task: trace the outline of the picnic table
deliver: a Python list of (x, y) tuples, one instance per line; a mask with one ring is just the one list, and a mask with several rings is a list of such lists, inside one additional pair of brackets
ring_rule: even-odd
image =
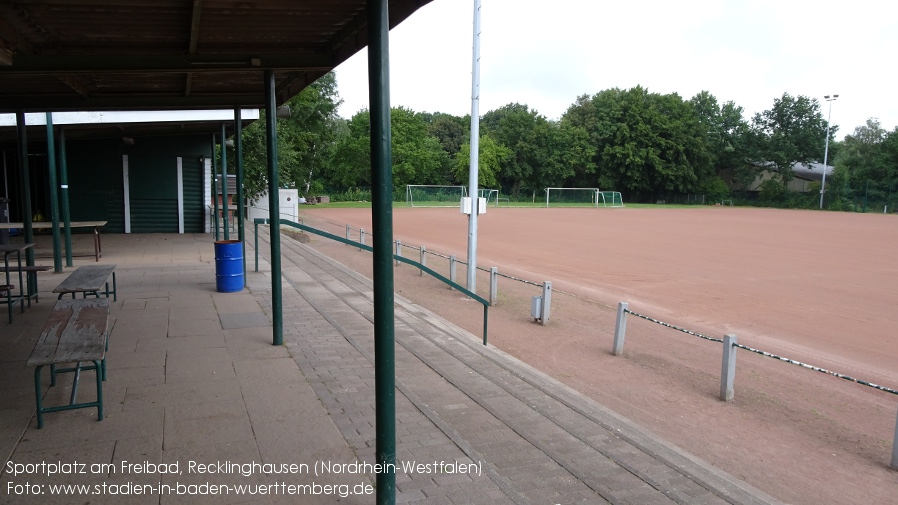
[[(93, 228), (94, 248), (95, 249), (94, 256), (97, 263), (102, 255), (101, 243), (99, 229), (107, 224), (107, 221), (74, 221), (69, 223), (71, 228)], [(16, 222), (14, 223), (0, 223), (0, 229), (21, 229), (25, 226), (23, 222)], [(38, 221), (40, 222), (32, 222), (32, 229), (52, 229), (52, 222)], [(59, 227), (64, 227), (64, 223), (59, 221)]]

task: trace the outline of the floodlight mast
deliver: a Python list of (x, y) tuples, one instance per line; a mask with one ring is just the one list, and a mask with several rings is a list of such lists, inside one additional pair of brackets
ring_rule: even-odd
[(479, 211), (479, 193), (478, 189), (479, 169), (479, 127), (480, 61), (480, 20), (481, 0), (474, 0), (473, 41), (472, 74), (472, 96), (471, 119), (469, 187), (468, 195), (471, 200), (471, 211), (469, 215), (468, 231), (467, 270), (467, 290), (476, 293), (476, 279), (477, 263), (476, 259), (477, 243), (477, 222)]
[(828, 157), (828, 149), (832, 104), (839, 96), (837, 93), (831, 96), (826, 94), (824, 98), (829, 104), (829, 109), (827, 123), (823, 169), (822, 180), (820, 192), (820, 200), (819, 207), (822, 211), (823, 207), (825, 188), (826, 176)]

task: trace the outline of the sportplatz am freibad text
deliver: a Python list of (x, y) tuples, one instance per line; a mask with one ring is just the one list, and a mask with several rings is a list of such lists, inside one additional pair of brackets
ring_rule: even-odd
[(305, 463), (261, 463), (257, 462), (241, 463), (229, 461), (217, 461), (210, 463), (202, 463), (190, 460), (184, 467), (178, 462), (169, 463), (135, 462), (123, 461), (118, 464), (104, 463), (63, 462), (17, 463), (9, 460), (6, 465), (6, 473), (12, 476), (25, 475), (86, 474), (160, 474), (183, 475), (185, 470), (189, 474), (228, 474), (244, 476), (282, 474), (302, 474), (319, 476), (329, 474), (377, 474), (381, 473), (432, 474), (463, 474), (482, 475), (482, 462), (435, 461), (431, 462), (403, 461), (397, 463), (337, 462), (319, 460), (311, 464)]

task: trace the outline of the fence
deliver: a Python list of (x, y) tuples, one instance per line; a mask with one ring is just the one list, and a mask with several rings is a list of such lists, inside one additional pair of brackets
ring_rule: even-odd
[[(498, 279), (503, 278), (540, 288), (541, 294), (533, 298), (539, 298), (539, 312), (533, 317), (544, 326), (550, 321), (552, 285), (549, 281), (535, 282), (499, 272), (498, 267), (485, 268), (478, 266), (477, 270), (488, 274), (489, 290), (489, 306), (497, 306), (499, 301), (498, 292)], [(426, 267), (428, 256), (434, 256), (448, 261), (448, 279), (453, 283), (457, 283), (457, 266), (461, 265), (467, 267), (468, 263), (459, 259), (454, 255), (442, 253), (430, 250), (424, 245), (417, 246), (403, 243), (398, 240), (394, 240), (394, 258), (397, 256), (401, 258), (405, 249), (410, 249), (418, 252), (419, 259), (417, 263)], [(366, 243), (372, 234), (363, 228), (355, 228), (347, 224), (340, 224), (321, 219), (314, 219), (317, 226), (326, 225), (335, 230), (339, 229), (344, 232), (344, 238), (337, 240), (343, 243), (363, 250)], [(402, 259), (396, 259), (397, 266), (401, 263)], [(358, 241), (353, 240), (354, 236), (358, 236)], [(563, 291), (558, 291), (565, 294), (570, 294)], [(420, 276), (424, 275), (423, 269)]]
[[(406, 263), (418, 268), (466, 295), (483, 305), (483, 344), (487, 346), (488, 336), (488, 314), (489, 302), (483, 298), (422, 264), (403, 257), (399, 254), (392, 255), (398, 263)], [(298, 229), (343, 243), (356, 246), (363, 250), (373, 252), (373, 248), (361, 242), (354, 242), (331, 233), (289, 220), (280, 220), (280, 224)], [(255, 271), (258, 272), (258, 225), (263, 224), (270, 224), (268, 219), (257, 218), (253, 220), (254, 225), (255, 255)], [(397, 252), (402, 246), (397, 242)]]
[[(754, 348), (738, 343), (737, 335), (725, 335), (722, 339), (705, 335), (640, 314), (630, 310), (628, 302), (620, 302), (618, 306), (612, 350), (614, 356), (622, 355), (626, 333), (626, 318), (628, 314), (668, 328), (714, 342), (719, 342), (723, 344), (720, 390), (720, 400), (728, 402), (734, 400), (734, 386), (736, 370), (736, 349), (738, 348), (784, 362), (853, 382), (898, 396), (898, 390), (879, 385), (871, 382), (853, 377)], [(898, 415), (896, 415), (895, 431), (890, 466), (898, 471)]]

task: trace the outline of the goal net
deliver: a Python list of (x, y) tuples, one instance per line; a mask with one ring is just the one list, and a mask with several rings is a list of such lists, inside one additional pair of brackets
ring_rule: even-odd
[(437, 185), (407, 185), (406, 198), (407, 206), (414, 207), (459, 207), (461, 198), (467, 196), (467, 189), (463, 186)]
[(487, 207), (491, 206), (496, 207), (498, 206), (499, 189), (492, 189), (478, 188), (479, 197), (486, 199)]
[(598, 193), (599, 195), (601, 204), (605, 207), (624, 207), (622, 200), (621, 192), (603, 191)]
[(598, 207), (601, 200), (599, 188), (551, 188), (546, 188), (546, 207)]

